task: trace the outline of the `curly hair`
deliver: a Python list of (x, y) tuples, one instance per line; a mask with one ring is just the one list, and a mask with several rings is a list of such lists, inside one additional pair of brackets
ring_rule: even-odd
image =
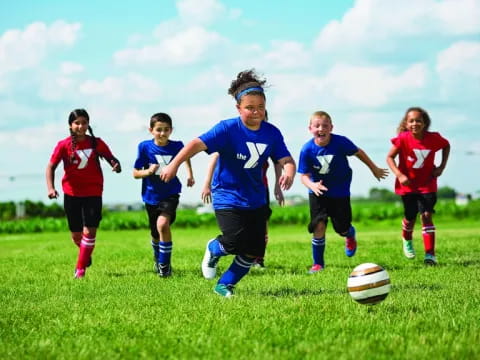
[(255, 69), (248, 69), (250, 70), (245, 70), (239, 73), (238, 74), (236, 79), (232, 81), (230, 86), (228, 90), (228, 94), (232, 96), (239, 104), (241, 100), (241, 95), (239, 98), (238, 96), (242, 91), (249, 88), (253, 88), (257, 87), (261, 89), (248, 92), (248, 94), (255, 95), (260, 95), (265, 98), (263, 91), (266, 81), (267, 80), (262, 78), (256, 73)]
[(428, 131), (429, 128), (431, 124), (431, 120), (429, 115), (426, 110), (420, 107), (411, 107), (406, 110), (406, 111), (401, 121), (398, 126), (397, 131), (398, 134), (407, 130), (407, 125), (406, 127), (408, 113), (412, 111), (414, 111), (419, 112), (424, 123), (424, 131)]

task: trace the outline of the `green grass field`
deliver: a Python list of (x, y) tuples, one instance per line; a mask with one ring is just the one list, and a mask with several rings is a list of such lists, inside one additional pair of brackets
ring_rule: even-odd
[[(416, 227), (415, 240), (418, 256), (411, 262), (402, 256), (398, 227), (384, 223), (364, 225), (357, 224), (359, 246), (356, 257), (348, 258), (343, 253), (343, 239), (331, 232), (327, 233), (326, 270), (313, 276), (305, 274), (311, 261), (309, 236), (303, 226), (271, 226), (265, 271), (253, 270), (237, 285), (235, 298), (224, 299), (211, 292), (215, 282), (202, 279), (199, 266), (206, 241), (217, 233), (216, 228), (174, 229), (173, 278), (160, 279), (152, 271), (148, 231), (99, 231), (93, 264), (85, 279), (73, 280), (73, 272), (77, 251), (66, 232), (0, 236), (0, 272), (2, 279), (0, 287), (0, 359), (128, 359), (151, 358), (174, 359), (356, 359), (480, 359), (480, 226), (474, 222), (448, 223), (437, 221), (437, 254), (440, 265), (434, 268), (426, 268), (422, 262), (420, 230)], [(366, 261), (383, 265), (391, 275), (392, 291), (383, 303), (373, 306), (359, 305), (352, 300), (345, 289), (348, 275), (355, 266)], [(219, 269), (223, 270), (230, 264), (232, 257), (221, 259)]]

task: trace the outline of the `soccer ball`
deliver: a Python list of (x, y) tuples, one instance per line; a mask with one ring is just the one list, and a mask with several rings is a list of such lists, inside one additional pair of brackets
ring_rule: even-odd
[(389, 275), (383, 267), (373, 263), (365, 263), (359, 265), (353, 269), (348, 279), (347, 284), (348, 291), (351, 297), (356, 301), (362, 304), (373, 305), (382, 302), (387, 296), (391, 288)]

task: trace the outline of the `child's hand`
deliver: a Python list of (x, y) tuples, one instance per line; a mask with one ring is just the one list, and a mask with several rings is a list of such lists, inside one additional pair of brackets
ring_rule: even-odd
[(388, 169), (385, 169), (376, 167), (373, 171), (373, 175), (375, 176), (378, 181), (387, 177), (389, 173)]
[(202, 190), (201, 197), (204, 204), (208, 204), (212, 202), (211, 193), (211, 189), (209, 185), (205, 186), (204, 187)]
[(275, 198), (280, 206), (284, 206), (285, 205), (285, 201), (283, 193), (279, 185), (278, 184), (275, 186), (274, 193)]
[(410, 183), (409, 179), (408, 178), (408, 177), (403, 174), (399, 175), (398, 178), (399, 182), (403, 185), (409, 185)]
[(121, 171), (121, 167), (120, 162), (116, 159), (114, 158), (110, 160), (110, 164), (112, 167), (112, 171), (118, 173), (122, 172)]
[(193, 177), (189, 177), (188, 179), (187, 177), (187, 187), (192, 187), (195, 183), (195, 181)]
[(178, 168), (179, 167), (176, 167), (171, 163), (161, 169), (161, 171), (159, 175), (160, 179), (165, 182), (168, 182), (173, 179), (176, 175)]
[(282, 190), (284, 191), (290, 189), (293, 183), (293, 178), (285, 174), (284, 174), (279, 178), (278, 182), (281, 189)]
[(59, 194), (55, 189), (50, 189), (48, 192), (48, 198), (50, 199), (54, 199), (58, 198)]
[(321, 179), (319, 182), (313, 183), (311, 189), (317, 197), (323, 194), (323, 191), (327, 191), (329, 189), (323, 185), (323, 181)]
[(159, 164), (151, 163), (149, 166), (148, 170), (152, 175), (156, 174), (157, 171), (160, 165)]

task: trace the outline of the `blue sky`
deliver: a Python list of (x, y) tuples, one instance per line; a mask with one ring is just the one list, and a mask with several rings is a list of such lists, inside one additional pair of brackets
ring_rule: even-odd
[[(267, 104), (270, 118), (282, 131), (293, 156), (297, 159), (300, 148), (309, 138), (307, 127), (309, 115), (318, 109), (331, 113), (335, 132), (347, 136), (366, 152), (378, 165), (386, 167), (385, 158), (399, 121), (409, 106), (422, 106), (431, 114), (433, 131), (438, 131), (451, 141), (452, 151), (447, 169), (439, 181), (440, 186), (450, 186), (461, 192), (476, 193), (480, 188), (477, 177), (480, 165), (479, 115), (480, 106), (480, 2), (473, 0), (418, 0), (414, 6), (398, 0), (303, 1), (301, 6), (288, 6), (287, 2), (246, 0), (241, 2), (215, 0), (70, 2), (45, 0), (0, 3), (0, 201), (39, 200), (47, 201), (44, 170), (56, 142), (68, 135), (67, 118), (72, 108), (87, 108), (95, 134), (105, 140), (123, 164), (123, 174), (111, 174), (106, 166), (104, 200), (108, 203), (140, 201), (140, 181), (132, 178), (131, 169), (139, 142), (150, 137), (147, 129), (149, 118), (155, 112), (168, 112), (174, 120), (173, 139), (186, 142), (206, 131), (218, 121), (236, 115), (234, 101), (226, 94), (230, 82), (240, 70), (255, 68), (268, 79)], [(357, 158), (351, 158), (350, 163), (354, 171), (352, 190), (353, 195), (366, 195), (371, 187), (393, 188), (393, 175), (379, 184)], [(200, 154), (192, 160), (197, 183), (193, 189), (184, 189), (182, 200), (191, 204), (199, 201), (208, 156)], [(307, 194), (298, 178), (290, 194)], [(60, 179), (63, 171), (60, 166), (57, 171), (57, 189), (61, 189)], [(182, 168), (178, 174), (183, 182), (186, 173)]]

